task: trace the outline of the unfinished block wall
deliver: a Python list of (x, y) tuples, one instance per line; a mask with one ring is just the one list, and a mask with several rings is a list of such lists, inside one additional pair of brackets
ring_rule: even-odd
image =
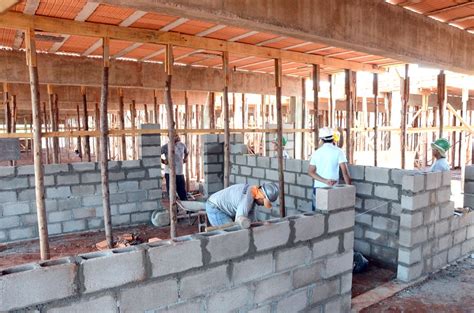
[(464, 185), (464, 207), (469, 207), (474, 209), (474, 166), (470, 165), (472, 166), (465, 166)]
[[(100, 164), (92, 162), (87, 163), (57, 164), (44, 165), (45, 199), (49, 234), (53, 235), (94, 229), (103, 228), (102, 193), (101, 187)], [(149, 222), (152, 211), (161, 209), (159, 201), (162, 195), (161, 182), (160, 135), (144, 135), (139, 138), (139, 146), (140, 160), (120, 161), (109, 161), (110, 199), (113, 225), (125, 225)], [(4, 242), (35, 238), (38, 236), (34, 180), (34, 169), (33, 165), (13, 167), (0, 167), (0, 242)], [(144, 128), (156, 128), (156, 125), (143, 125)]]
[(349, 165), (349, 169), (353, 182), (356, 187), (356, 193), (355, 242), (355, 250), (360, 252), (387, 265), (396, 267), (398, 263), (398, 245), (400, 222), (402, 187), (402, 177), (414, 171), (368, 166)]
[(206, 312), (296, 312), (301, 311), (334, 312), (349, 312), (351, 303), (352, 259), (355, 192), (354, 187), (348, 187), (323, 190), (320, 199), (341, 198), (347, 199), (338, 205), (324, 206), (328, 201), (321, 203), (320, 211), (283, 219), (275, 219), (264, 225), (246, 230), (236, 228), (206, 233), (126, 248), (80, 255), (76, 258), (65, 258), (7, 269), (0, 272), (0, 311), (35, 308), (45, 312)]
[(454, 203), (450, 201), (450, 189), (451, 177), (450, 172), (422, 173), (404, 176), (401, 202), (402, 210), (400, 218), (399, 260), (397, 278), (403, 281), (412, 281), (428, 273), (433, 272), (450, 263), (471, 253), (474, 249), (474, 211), (460, 216), (454, 215)]

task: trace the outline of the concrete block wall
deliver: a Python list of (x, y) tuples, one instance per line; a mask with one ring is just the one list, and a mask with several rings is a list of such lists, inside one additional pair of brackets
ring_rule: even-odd
[(352, 196), (352, 201), (340, 202), (341, 206), (326, 207), (321, 203), (318, 212), (271, 220), (267, 224), (247, 230), (236, 228), (181, 237), (175, 239), (119, 249), (84, 254), (74, 258), (65, 258), (7, 269), (0, 272), (0, 311), (35, 309), (40, 312), (207, 312), (346, 312), (350, 311), (351, 299), (353, 244), (353, 223), (355, 192), (351, 187), (326, 189), (321, 197), (330, 198)]
[(223, 184), (224, 175), (223, 171), (224, 169), (224, 135), (210, 134), (202, 136), (202, 147), (201, 151), (203, 163), (204, 176), (205, 178), (204, 183), (204, 187), (207, 194), (210, 195), (224, 188), (224, 182)]
[(450, 263), (474, 252), (474, 211), (460, 216), (454, 215), (454, 203), (450, 201), (451, 191), (450, 187), (451, 177), (450, 172), (439, 173), (423, 173), (415, 175), (408, 175), (403, 177), (402, 202), (401, 200), (402, 211), (400, 217), (400, 233), (397, 278), (403, 281), (412, 281), (424, 275), (435, 271)]
[(356, 191), (357, 198), (356, 203), (355, 234), (355, 250), (360, 252), (387, 265), (396, 267), (398, 263), (398, 246), (401, 206), (402, 184), (402, 178), (406, 175), (412, 174), (415, 171), (368, 166), (350, 165), (349, 169)]
[[(100, 167), (99, 163), (88, 163), (58, 164), (44, 165), (45, 199), (49, 234), (54, 235), (103, 228), (102, 194), (101, 185)], [(149, 221), (153, 211), (161, 209), (160, 200), (162, 195), (161, 186), (160, 135), (144, 135), (139, 138), (139, 146), (140, 160), (120, 161), (109, 161), (109, 168), (110, 196), (113, 226), (145, 223)], [(34, 169), (32, 165), (13, 167), (0, 167), (0, 242), (5, 242), (36, 238), (38, 234), (34, 182)], [(143, 125), (144, 128), (155, 128), (157, 125)]]
[(465, 166), (464, 185), (464, 207), (469, 207), (474, 209), (474, 166), (470, 165), (472, 166)]

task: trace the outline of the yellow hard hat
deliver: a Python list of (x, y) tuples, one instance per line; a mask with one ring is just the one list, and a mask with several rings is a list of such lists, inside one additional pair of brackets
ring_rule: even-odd
[(335, 131), (333, 136), (334, 142), (338, 142), (340, 139), (340, 133), (337, 131)]

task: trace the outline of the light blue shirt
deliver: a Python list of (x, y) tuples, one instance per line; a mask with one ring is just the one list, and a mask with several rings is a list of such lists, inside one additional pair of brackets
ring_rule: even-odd
[(248, 217), (254, 210), (255, 204), (254, 199), (251, 193), (251, 186), (248, 184), (236, 184), (231, 186), (213, 194), (209, 197), (208, 201), (221, 211), (234, 218), (241, 216)]
[[(340, 148), (336, 146), (331, 143), (325, 143), (313, 153), (311, 157), (310, 164), (316, 167), (316, 171), (318, 175), (326, 179), (338, 181), (339, 179), (339, 167), (341, 163), (346, 163), (347, 159), (344, 153)], [(319, 181), (314, 180), (314, 187), (318, 188), (323, 187), (327, 187), (327, 185)]]
[(446, 159), (447, 158), (441, 158), (437, 160), (436, 160), (431, 167), (430, 171), (433, 172), (442, 172), (449, 171), (450, 169), (450, 167)]

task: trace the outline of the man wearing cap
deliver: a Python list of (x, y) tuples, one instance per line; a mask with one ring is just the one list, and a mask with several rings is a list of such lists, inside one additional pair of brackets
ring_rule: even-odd
[(319, 137), (322, 141), (323, 144), (315, 151), (313, 153), (310, 160), (310, 164), (308, 168), (308, 174), (314, 179), (313, 192), (313, 212), (316, 207), (316, 189), (319, 188), (331, 186), (337, 183), (339, 178), (339, 169), (341, 169), (346, 184), (351, 184), (351, 178), (348, 170), (346, 157), (343, 151), (334, 144), (334, 132), (331, 128), (326, 127), (319, 129)]
[(239, 224), (244, 228), (250, 227), (250, 220), (248, 217), (251, 213), (255, 213), (254, 208), (256, 204), (261, 206), (263, 205), (270, 210), (273, 202), (277, 200), (279, 192), (278, 186), (274, 183), (264, 183), (260, 186), (245, 184), (236, 184), (222, 190), (210, 196), (206, 203), (206, 211), (209, 221), (212, 226), (219, 226), (235, 222)]
[[(288, 153), (285, 149), (286, 143), (287, 145), (287, 141), (286, 137), (282, 137), (283, 149), (283, 158), (285, 159), (289, 159), (290, 157)], [(279, 145), (278, 141), (278, 137), (275, 137), (273, 141), (272, 142), (274, 146), (274, 151), (278, 152), (278, 145)]]
[[(178, 134), (176, 134), (174, 139), (175, 145), (175, 157), (174, 159), (176, 175), (176, 191), (179, 197), (179, 199), (184, 201), (187, 200), (187, 196), (185, 179), (183, 166), (187, 161), (188, 155), (188, 151), (186, 145), (182, 143)], [(165, 171), (166, 188), (169, 195), (169, 175), (168, 152), (168, 143), (161, 147), (161, 163), (165, 165), (164, 173)]]
[(436, 160), (431, 167), (430, 171), (433, 172), (440, 172), (449, 171), (450, 167), (446, 159), (446, 152), (450, 149), (450, 145), (448, 141), (444, 138), (440, 138), (435, 141), (436, 142), (431, 143), (432, 153), (433, 156)]

